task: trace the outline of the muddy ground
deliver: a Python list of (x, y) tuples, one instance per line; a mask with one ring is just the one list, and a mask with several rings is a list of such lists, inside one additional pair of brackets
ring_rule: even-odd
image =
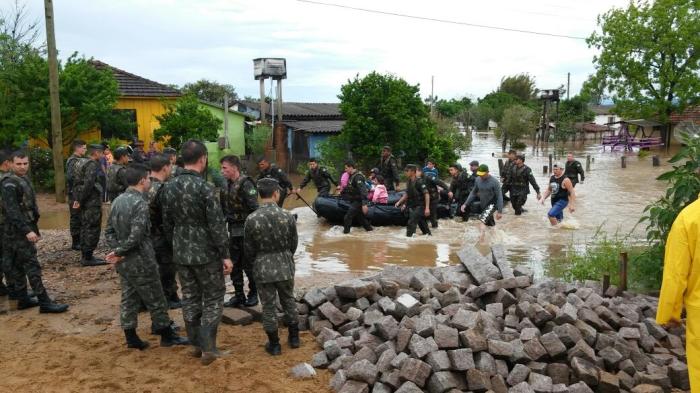
[[(126, 349), (119, 323), (119, 291), (118, 274), (109, 267), (82, 268), (79, 263), (79, 252), (70, 251), (68, 230), (45, 230), (38, 246), (46, 285), (50, 294), (58, 300), (71, 305), (69, 312), (57, 315), (39, 314), (37, 309), (17, 311), (15, 302), (0, 297), (0, 392), (303, 392), (328, 392), (329, 372), (323, 371), (314, 380), (296, 381), (288, 376), (289, 369), (300, 362), (309, 361), (317, 348), (310, 333), (302, 332), (303, 347), (294, 351), (284, 346), (282, 356), (272, 358), (265, 353), (263, 346), (266, 338), (259, 322), (244, 327), (223, 325), (219, 335), (219, 347), (232, 351), (232, 356), (203, 368), (197, 360), (188, 356), (188, 347), (158, 348), (158, 337), (150, 335), (150, 322), (147, 312), (140, 315), (139, 334), (151, 343), (151, 348), (143, 352)], [(330, 277), (314, 277), (315, 281), (299, 280), (298, 287), (321, 283)], [(183, 324), (180, 310), (171, 311), (171, 316), (179, 325)], [(104, 254), (103, 245), (97, 252)]]

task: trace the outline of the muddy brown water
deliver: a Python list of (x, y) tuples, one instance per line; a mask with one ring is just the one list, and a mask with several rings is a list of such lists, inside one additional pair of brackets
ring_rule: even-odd
[[(586, 155), (590, 155), (593, 160), (585, 182), (576, 186), (577, 200), (575, 213), (565, 212), (565, 221), (561, 227), (551, 228), (546, 216), (550, 204), (549, 199), (544, 206), (537, 203), (534, 193), (530, 195), (525, 207), (528, 211), (518, 218), (509, 206), (505, 207), (503, 219), (498, 222), (495, 229), (486, 233), (485, 244), (505, 244), (510, 262), (531, 267), (538, 277), (552, 275), (554, 264), (570, 245), (582, 246), (593, 237), (599, 229), (609, 234), (631, 235), (632, 239), (641, 242), (644, 238), (644, 226), (637, 223), (646, 205), (665, 193), (666, 183), (654, 179), (672, 166), (665, 161), (669, 156), (662, 150), (650, 152), (662, 156), (661, 167), (652, 167), (651, 155), (642, 158), (633, 153), (603, 151), (599, 143), (587, 140), (585, 143), (569, 144), (563, 148), (574, 152), (576, 158), (585, 166)], [(405, 238), (405, 229), (401, 227), (379, 227), (369, 233), (354, 227), (350, 235), (344, 235), (340, 226), (331, 225), (315, 215), (301, 200), (291, 197), (284, 205), (298, 215), (299, 245), (296, 256), (298, 276), (308, 276), (317, 273), (365, 273), (380, 270), (389, 265), (432, 267), (458, 263), (457, 251), (466, 244), (478, 244), (480, 233), (478, 225), (473, 219), (466, 223), (456, 220), (441, 220), (439, 228), (430, 237), (417, 235), (412, 238)], [(474, 133), (471, 151), (461, 154), (460, 163), (465, 166), (474, 159), (487, 164), (496, 175), (501, 146), (491, 134)], [(551, 145), (549, 149), (525, 149), (526, 163), (531, 167), (538, 183), (544, 191), (550, 175), (543, 175), (543, 166), (548, 165), (548, 155), (555, 152)], [(39, 225), (43, 229), (62, 229), (67, 227), (67, 211), (43, 214)], [(312, 204), (316, 192), (312, 183), (301, 193), (305, 200)], [(625, 154), (628, 168), (621, 169), (620, 159)], [(291, 176), (296, 187), (301, 180), (301, 176)], [(566, 157), (560, 157), (554, 161), (564, 163)]]

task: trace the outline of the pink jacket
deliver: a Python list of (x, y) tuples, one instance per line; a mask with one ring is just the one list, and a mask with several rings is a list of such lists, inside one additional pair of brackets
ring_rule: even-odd
[(388, 193), (385, 185), (379, 184), (375, 186), (374, 191), (372, 197), (372, 202), (382, 204), (386, 204), (388, 200)]
[(338, 189), (339, 192), (343, 190), (348, 184), (350, 176), (347, 172), (343, 172), (343, 174), (341, 175), (339, 184)]

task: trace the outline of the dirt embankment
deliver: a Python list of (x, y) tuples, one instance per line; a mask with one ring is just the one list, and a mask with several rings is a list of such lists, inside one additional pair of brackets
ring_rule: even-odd
[[(126, 349), (122, 332), (119, 325), (119, 285), (117, 272), (107, 267), (82, 268), (79, 264), (80, 253), (68, 250), (70, 238), (67, 230), (45, 230), (39, 246), (39, 257), (43, 267), (45, 284), (52, 296), (72, 306), (68, 313), (56, 315), (38, 314), (38, 309), (15, 311), (16, 304), (0, 297), (0, 359), (0, 392), (315, 392), (327, 392), (330, 374), (324, 370), (314, 380), (296, 381), (288, 376), (289, 369), (298, 363), (308, 361), (318, 349), (309, 332), (302, 332), (303, 346), (295, 351), (283, 346), (283, 355), (275, 358), (266, 355), (263, 346), (266, 338), (259, 322), (243, 327), (222, 325), (219, 335), (219, 347), (233, 351), (229, 358), (218, 361), (207, 367), (202, 367), (197, 360), (188, 356), (188, 348), (159, 348), (157, 337), (150, 335), (150, 321), (146, 312), (140, 315), (139, 334), (151, 343), (151, 348), (143, 352)], [(171, 310), (171, 317), (182, 326), (181, 312)], [(286, 331), (280, 330), (282, 339), (286, 342)]]

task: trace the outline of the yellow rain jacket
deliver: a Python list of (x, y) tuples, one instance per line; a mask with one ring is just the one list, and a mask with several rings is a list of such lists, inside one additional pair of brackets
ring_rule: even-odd
[(700, 391), (700, 238), (700, 199), (683, 209), (674, 222), (666, 243), (663, 279), (656, 319), (657, 323), (664, 325), (671, 321), (680, 321), (683, 304), (686, 309), (686, 348), (691, 388), (693, 392)]

